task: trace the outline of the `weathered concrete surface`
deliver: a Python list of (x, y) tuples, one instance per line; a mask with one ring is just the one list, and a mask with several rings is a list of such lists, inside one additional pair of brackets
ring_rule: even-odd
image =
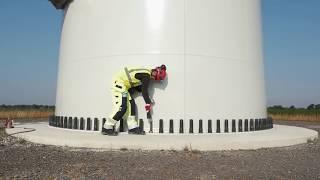
[[(71, 131), (63, 129), (49, 127), (47, 123), (43, 122), (34, 123), (16, 124), (14, 129), (8, 129), (6, 130), (8, 134), (14, 134), (14, 136), (23, 138), (29, 141), (42, 144), (62, 146), (81, 147), (110, 150), (113, 149), (132, 149), (155, 150), (181, 150), (185, 148), (201, 150), (201, 151), (220, 150), (256, 149), (263, 148), (288, 146), (305, 143), (310, 140), (318, 139), (318, 133), (313, 130), (298, 127), (279, 125), (274, 125), (274, 129), (252, 132), (247, 132), (232, 134), (233, 133), (210, 134), (184, 134), (162, 135), (157, 134), (141, 136), (135, 135), (130, 135), (123, 133), (115, 137), (104, 136), (97, 132)], [(23, 133), (18, 133), (30, 130), (25, 128), (34, 128), (35, 131)]]

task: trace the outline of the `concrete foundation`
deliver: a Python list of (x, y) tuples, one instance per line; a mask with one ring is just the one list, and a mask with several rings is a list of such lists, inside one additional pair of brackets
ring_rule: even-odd
[[(31, 142), (50, 145), (65, 146), (81, 148), (90, 148), (106, 150), (116, 150), (124, 148), (129, 149), (154, 150), (182, 150), (186, 148), (196, 150), (206, 151), (217, 150), (228, 150), (253, 149), (288, 146), (305, 143), (310, 140), (318, 139), (318, 134), (316, 131), (304, 128), (290, 126), (276, 125), (271, 129), (252, 132), (209, 134), (181, 134), (177, 133), (171, 134), (149, 134), (144, 136), (134, 135), (129, 135), (126, 133), (120, 133), (120, 135), (115, 137), (105, 136), (101, 135), (99, 131), (90, 131), (72, 130), (50, 127), (46, 122), (39, 122), (37, 123), (15, 124), (15, 128), (11, 129), (6, 129), (7, 133), (17, 137), (19, 137)], [(34, 128), (34, 131), (30, 132), (23, 132), (31, 130), (23, 128)]]

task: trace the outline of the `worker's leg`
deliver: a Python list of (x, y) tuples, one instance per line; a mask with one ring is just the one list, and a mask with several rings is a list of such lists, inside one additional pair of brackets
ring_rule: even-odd
[[(130, 98), (131, 100), (130, 94), (128, 94), (127, 101), (127, 109), (125, 113), (122, 117), (115, 125), (115, 130), (119, 132), (121, 131), (119, 130), (123, 130), (120, 132), (126, 131), (128, 130), (128, 126), (127, 119), (130, 118), (131, 111), (131, 107), (129, 101)], [(121, 127), (121, 122), (122, 124), (122, 129), (121, 129), (120, 125)]]
[(144, 135), (145, 135), (145, 131), (139, 127), (138, 122), (135, 117), (135, 104), (134, 100), (133, 100), (130, 95), (129, 100), (128, 107), (130, 110), (129, 112), (128, 110), (129, 116), (127, 120), (128, 128), (129, 129), (128, 132), (129, 134)]
[(104, 128), (107, 129), (113, 129), (116, 123), (121, 120), (126, 113), (128, 108), (127, 106), (128, 102), (128, 93), (126, 92), (120, 92), (114, 91), (112, 92), (113, 98), (113, 110), (111, 114), (104, 124)]
[(133, 100), (130, 94), (128, 96), (128, 114), (129, 112), (127, 120), (128, 128), (130, 130), (138, 127), (138, 123), (135, 116), (136, 112), (135, 107), (136, 106), (135, 103), (134, 98)]

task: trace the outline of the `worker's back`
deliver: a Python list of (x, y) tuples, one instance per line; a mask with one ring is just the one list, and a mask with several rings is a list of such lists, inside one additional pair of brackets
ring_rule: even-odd
[(138, 73), (146, 73), (150, 75), (151, 75), (151, 68), (145, 67), (125, 67), (117, 73), (116, 74), (113, 79), (115, 79), (112, 81), (117, 82), (123, 84), (126, 88), (127, 89), (138, 86), (141, 84), (141, 81), (134, 76)]

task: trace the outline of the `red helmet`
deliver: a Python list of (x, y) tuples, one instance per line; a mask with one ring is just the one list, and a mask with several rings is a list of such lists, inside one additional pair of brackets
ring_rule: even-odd
[(164, 65), (159, 66), (161, 67), (157, 67), (154, 69), (152, 70), (156, 71), (156, 75), (154, 76), (155, 80), (164, 80), (166, 77), (166, 66)]

